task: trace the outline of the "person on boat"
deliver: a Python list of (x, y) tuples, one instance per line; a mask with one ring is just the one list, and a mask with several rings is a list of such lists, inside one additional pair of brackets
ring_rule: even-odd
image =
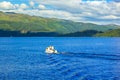
[(54, 49), (54, 46), (50, 46), (46, 48), (45, 52), (48, 53), (54, 54), (58, 53), (57, 50)]

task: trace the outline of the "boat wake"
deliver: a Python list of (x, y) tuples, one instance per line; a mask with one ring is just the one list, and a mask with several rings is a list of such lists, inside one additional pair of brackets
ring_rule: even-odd
[(77, 57), (86, 58), (100, 59), (109, 60), (120, 60), (120, 55), (116, 55), (110, 54), (106, 53), (108, 54), (104, 54), (90, 53), (80, 53), (66, 52), (61, 52), (61, 54), (63, 54), (67, 56)]
[[(119, 71), (113, 72), (112, 71), (111, 67), (115, 67), (114, 66), (117, 61), (118, 64), (119, 61), (117, 60), (120, 60), (120, 56), (118, 55), (106, 54), (84, 53), (79, 53), (67, 52), (63, 52), (59, 54), (52, 54), (48, 56), (48, 58), (47, 65), (48, 65), (52, 66), (53, 72), (56, 74), (60, 74), (62, 79), (67, 80), (81, 80), (79, 79), (86, 80), (100, 80), (102, 79), (107, 80), (108, 78), (112, 80), (120, 80), (119, 73)], [(108, 60), (112, 60), (110, 62), (110, 64)], [(98, 62), (97, 60), (102, 60)], [(87, 60), (90, 59), (92, 60)], [(106, 61), (101, 61), (104, 60)], [(115, 63), (114, 62), (115, 60)]]

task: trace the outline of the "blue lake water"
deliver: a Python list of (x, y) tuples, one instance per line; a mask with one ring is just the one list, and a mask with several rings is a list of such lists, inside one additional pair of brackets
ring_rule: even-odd
[[(120, 80), (120, 38), (31, 38), (27, 37), (29, 38), (0, 38), (0, 80)], [(60, 52), (64, 52), (64, 54), (53, 54), (49, 55), (44, 52), (46, 47), (50, 45), (53, 45)]]

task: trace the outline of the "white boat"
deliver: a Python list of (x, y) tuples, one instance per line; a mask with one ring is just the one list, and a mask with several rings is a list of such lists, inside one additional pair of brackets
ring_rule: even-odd
[(58, 51), (54, 49), (54, 46), (50, 46), (46, 48), (45, 52), (49, 54), (57, 54), (58, 52)]

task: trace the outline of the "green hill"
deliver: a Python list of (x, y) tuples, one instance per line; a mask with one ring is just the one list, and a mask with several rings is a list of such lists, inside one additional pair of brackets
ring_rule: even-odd
[(120, 37), (120, 29), (114, 29), (116, 30), (111, 30), (103, 33), (99, 33), (94, 36), (101, 37)]
[(14, 31), (12, 32), (17, 31), (21, 33), (21, 34), (32, 33), (38, 33), (42, 32), (46, 33), (44, 32), (48, 33), (53, 32), (59, 34), (65, 34), (79, 32), (87, 30), (93, 30), (105, 32), (106, 31), (114, 29), (118, 29), (118, 26), (116, 25), (98, 25), (90, 23), (75, 22), (67, 20), (58, 19), (52, 18), (46, 18), (34, 16), (31, 16), (23, 14), (18, 14), (13, 12), (9, 12), (3, 13), (5, 12), (0, 12), (0, 30), (4, 32), (5, 31)]

